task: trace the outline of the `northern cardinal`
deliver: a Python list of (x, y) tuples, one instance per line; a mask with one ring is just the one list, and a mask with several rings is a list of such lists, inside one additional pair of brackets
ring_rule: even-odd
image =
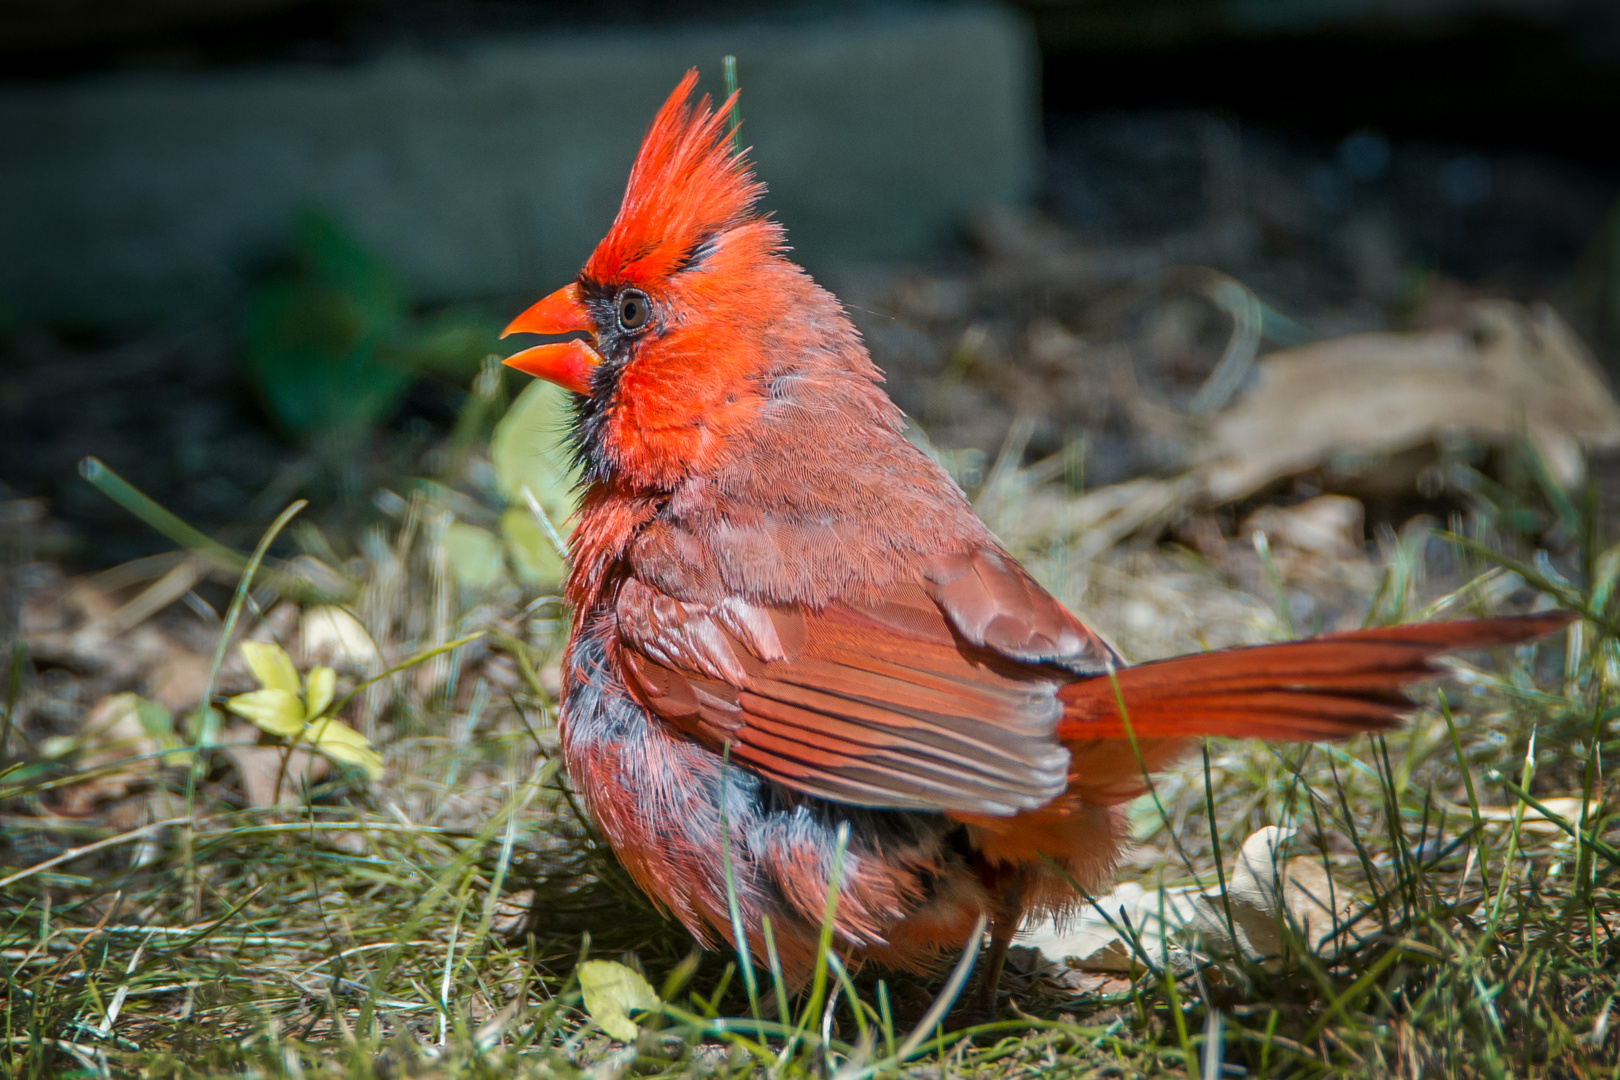
[(1147, 790), (1143, 768), (1161, 767), (1205, 735), (1324, 740), (1391, 726), (1408, 703), (1399, 687), (1434, 674), (1437, 653), (1526, 641), (1566, 624), (1565, 614), (1401, 626), (1131, 665), (1052, 597), (1001, 546), (945, 471), (902, 436), (903, 418), (840, 303), (787, 258), (783, 228), (755, 209), (763, 188), (724, 130), (728, 107), (692, 101), (696, 71), (678, 84), (644, 136), (618, 216), (575, 280), (520, 314), (505, 332), (576, 336), (523, 350), (505, 362), (575, 393), (571, 434), (585, 486), (572, 537), (567, 596), (575, 616), (563, 669), (561, 740), (568, 775), (637, 884), (704, 943), (734, 942), (724, 866), (729, 862), (751, 955), (766, 956), (765, 922), (789, 980), (813, 965), (840, 833), (848, 830), (836, 905), (835, 945), (844, 955), (913, 970), (932, 966), (987, 916), (992, 944), (983, 983), (993, 995), (1006, 946), (1026, 913), (1066, 911), (1110, 876), (1126, 834), (1120, 805)]

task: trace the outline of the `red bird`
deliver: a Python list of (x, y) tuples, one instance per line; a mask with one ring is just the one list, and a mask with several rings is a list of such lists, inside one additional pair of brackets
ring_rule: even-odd
[(963, 946), (982, 914), (990, 921), (989, 992), (1010, 938), (1027, 912), (1064, 912), (1079, 901), (1071, 882), (1103, 888), (1127, 835), (1120, 805), (1146, 790), (1131, 734), (1148, 768), (1161, 767), (1207, 735), (1323, 740), (1391, 726), (1408, 702), (1399, 687), (1432, 675), (1436, 653), (1529, 640), (1565, 624), (1564, 614), (1403, 626), (1126, 666), (1121, 656), (1047, 593), (1000, 545), (944, 470), (902, 437), (903, 415), (878, 386), (882, 378), (839, 302), (786, 257), (784, 230), (755, 209), (763, 188), (728, 138), (722, 109), (689, 102), (697, 79), (691, 71), (661, 108), (642, 142), (618, 216), (575, 280), (517, 317), (506, 331), (576, 337), (524, 350), (505, 362), (575, 392), (572, 437), (586, 485), (576, 521), (567, 596), (576, 616), (563, 670), (562, 747), (570, 777), (633, 879), (702, 942), (734, 941), (723, 867), (727, 852), (751, 955), (764, 957), (766, 919), (787, 976), (801, 978), (813, 964), (839, 833), (848, 830), (836, 911), (836, 946), (845, 956), (916, 970)]

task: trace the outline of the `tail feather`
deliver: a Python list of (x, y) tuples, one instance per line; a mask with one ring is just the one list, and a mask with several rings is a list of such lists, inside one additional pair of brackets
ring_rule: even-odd
[(1326, 635), (1301, 641), (1190, 655), (1121, 669), (1116, 674), (1077, 681), (1059, 691), (1066, 710), (1057, 733), (1065, 742), (1124, 737), (1120, 700), (1134, 736), (1151, 740), (1217, 735), (1287, 740), (1333, 739), (1393, 726), (1411, 704), (1401, 688), (1439, 673), (1432, 660), (1444, 653), (1530, 641), (1567, 625), (1576, 616), (1561, 613), (1420, 624)]

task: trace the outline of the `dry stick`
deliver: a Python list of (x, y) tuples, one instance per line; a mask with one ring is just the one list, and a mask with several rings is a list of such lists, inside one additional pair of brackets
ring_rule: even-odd
[(177, 817), (153, 823), (119, 835), (69, 850), (35, 865), (0, 879), (0, 889), (66, 862), (71, 861), (92, 853), (139, 839), (153, 832), (189, 821), (189, 817)]
[(553, 524), (537, 499), (527, 485), (521, 485), (519, 490), (531, 514), (565, 566), (570, 564), (570, 556), (567, 544)]
[(901, 1045), (894, 1057), (895, 1061), (904, 1062), (940, 1023), (955, 1002), (972, 971), (976, 961), (983, 935), (988, 925), (988, 916), (981, 912), (964, 946), (963, 953), (941, 993), (916, 1027)]

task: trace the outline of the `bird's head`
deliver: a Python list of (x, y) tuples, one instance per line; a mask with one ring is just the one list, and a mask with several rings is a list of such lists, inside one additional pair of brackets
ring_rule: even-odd
[(856, 340), (841, 307), (785, 257), (784, 230), (755, 207), (765, 188), (753, 175), (744, 153), (734, 149), (725, 120), (733, 99), (714, 110), (707, 95), (692, 103), (698, 73), (691, 70), (661, 107), (642, 142), (617, 217), (574, 281), (544, 298), (513, 320), (504, 333), (573, 335), (570, 339), (527, 348), (504, 362), (578, 394), (575, 436), (587, 479), (623, 479), (638, 487), (670, 487), (714, 453), (727, 432), (746, 427), (761, 405), (764, 376), (813, 346), (816, 321), (834, 342)]

